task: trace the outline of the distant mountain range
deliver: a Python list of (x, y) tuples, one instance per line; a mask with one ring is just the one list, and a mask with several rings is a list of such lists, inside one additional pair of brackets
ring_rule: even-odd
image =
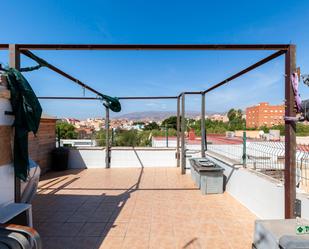
[[(170, 111), (147, 111), (143, 112), (135, 112), (119, 115), (115, 116), (114, 118), (120, 119), (137, 120), (144, 120), (161, 121), (171, 116), (176, 116), (177, 114), (176, 112)], [(199, 116), (200, 116), (200, 112), (196, 111), (186, 111), (186, 117), (189, 118), (195, 118)], [(215, 113), (216, 112), (207, 112), (206, 116), (207, 115), (211, 115)]]

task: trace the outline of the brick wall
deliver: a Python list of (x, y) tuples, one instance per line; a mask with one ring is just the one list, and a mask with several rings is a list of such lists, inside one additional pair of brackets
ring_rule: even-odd
[(4, 126), (0, 125), (0, 145), (1, 151), (0, 162), (0, 166), (5, 165), (12, 163), (12, 150), (11, 146), (12, 136), (12, 127), (10, 126)]
[(55, 147), (56, 136), (55, 131), (55, 127), (56, 119), (46, 118), (42, 117), (40, 125), (39, 130), (35, 137), (32, 133), (29, 133), (29, 154), (32, 160), (34, 160), (41, 167), (41, 171), (43, 174), (50, 169), (51, 159), (51, 152)]

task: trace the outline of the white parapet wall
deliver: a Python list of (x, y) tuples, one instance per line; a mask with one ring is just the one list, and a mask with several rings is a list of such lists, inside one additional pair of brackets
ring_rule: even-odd
[(0, 206), (1, 206), (5, 205), (14, 201), (14, 169), (12, 164), (8, 164), (6, 165), (1, 165), (0, 170)]
[[(217, 158), (212, 157), (213, 160), (219, 165), (225, 169), (224, 174), (226, 177), (226, 191), (232, 195), (236, 199), (245, 206), (258, 217), (262, 219), (284, 219), (284, 184), (269, 177), (252, 170), (243, 168), (242, 166), (233, 166)], [(296, 197), (301, 200), (302, 218), (309, 219), (309, 195), (304, 193), (298, 192)]]
[[(139, 147), (135, 148), (129, 147), (114, 147), (111, 151), (111, 167), (114, 168), (137, 167), (176, 167), (175, 148), (151, 148), (147, 147), (143, 148)], [(69, 168), (105, 168), (105, 149), (101, 147), (90, 147), (88, 148), (71, 148), (69, 156)]]
[(11, 142), (10, 138), (12, 130), (11, 129), (14, 120), (14, 116), (10, 115), (6, 115), (5, 112), (7, 111), (11, 112), (12, 109), (9, 98), (4, 96), (4, 92), (8, 90), (1, 83), (2, 79), (0, 75), (0, 147), (1, 151), (0, 154), (0, 206), (5, 205), (9, 203), (14, 201), (14, 170), (11, 156), (9, 156), (11, 149)]

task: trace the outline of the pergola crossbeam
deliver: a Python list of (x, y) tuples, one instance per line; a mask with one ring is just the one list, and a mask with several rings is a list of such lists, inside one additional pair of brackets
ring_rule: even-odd
[[(72, 76), (55, 66), (49, 63), (46, 65), (45, 65), (46, 67), (55, 72), (70, 80), (84, 88), (98, 95), (102, 95), (102, 93), (101, 93), (83, 82)], [(29, 53), (27, 50), (22, 50), (21, 53), (30, 58)]]
[[(185, 129), (185, 95), (196, 94), (205, 94), (216, 89), (264, 64), (285, 53), (285, 116), (295, 116), (295, 99), (290, 81), (290, 77), (296, 68), (296, 58), (295, 60), (296, 50), (295, 45), (287, 44), (195, 44), (0, 44), (0, 50), (10, 50), (10, 66), (19, 69), (19, 52), (29, 57), (28, 50), (121, 50), (194, 50), (198, 51), (205, 50), (233, 50), (237, 51), (258, 50), (272, 50), (276, 52), (235, 74), (203, 91), (187, 92), (182, 93), (178, 96), (152, 97), (121, 97), (118, 99), (162, 99), (164, 98), (177, 99), (177, 128), (178, 126), (177, 154), (179, 154), (179, 143), (181, 143), (181, 153), (180, 164), (182, 173), (185, 173), (185, 165), (186, 161), (185, 154), (185, 139), (184, 135)], [(285, 218), (291, 218), (295, 217), (295, 207), (296, 191), (295, 180), (296, 158), (296, 147), (295, 122), (289, 121), (285, 121)], [(86, 84), (56, 67), (52, 65), (48, 65), (47, 67), (81, 86), (98, 95), (102, 94)], [(41, 99), (80, 99), (89, 100), (100, 98), (60, 97), (41, 97)], [(19, 181), (15, 183), (15, 200), (18, 201), (20, 193)], [(204, 145), (208, 146), (206, 140)]]
[[(19, 50), (81, 50), (288, 50), (290, 44), (17, 44)], [(2, 44), (3, 48), (6, 48), (7, 44)]]
[[(132, 96), (128, 97), (116, 97), (120, 100), (157, 100), (164, 99), (176, 99), (179, 97), (175, 96)], [(96, 97), (74, 97), (56, 96), (39, 96), (38, 99), (53, 100), (101, 100), (100, 98)]]
[(203, 92), (203, 93), (207, 93), (221, 86), (226, 84), (235, 79), (249, 72), (266, 63), (278, 57), (286, 52), (285, 50), (280, 50), (261, 60), (244, 69), (237, 73), (218, 83), (212, 86)]

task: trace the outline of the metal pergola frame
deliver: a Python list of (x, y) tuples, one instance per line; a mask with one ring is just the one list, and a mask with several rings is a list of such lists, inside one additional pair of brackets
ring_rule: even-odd
[[(201, 125), (202, 135), (201, 150), (202, 156), (205, 156), (206, 142), (205, 119), (205, 105), (206, 93), (210, 92), (249, 72), (258, 67), (282, 55), (285, 55), (285, 116), (296, 117), (295, 104), (295, 99), (290, 81), (290, 76), (296, 69), (296, 46), (292, 44), (190, 44), (94, 44), (0, 44), (0, 50), (9, 50), (9, 66), (20, 70), (20, 55), (21, 53), (29, 57), (28, 50), (138, 50), (235, 50), (243, 51), (248, 50), (270, 50), (277, 51), (270, 55), (235, 74), (203, 91), (189, 92), (183, 92), (177, 96), (132, 97), (119, 97), (119, 99), (129, 99), (133, 100), (142, 99), (177, 99), (177, 166), (181, 166), (181, 171), (184, 175), (186, 169), (185, 166), (186, 162), (185, 153), (185, 96), (193, 94), (201, 95), (202, 99), (201, 114)], [(296, 125), (295, 121), (285, 120), (285, 218), (295, 218), (296, 184), (295, 172), (296, 170)], [(67, 78), (86, 89), (98, 95), (101, 93), (76, 78), (66, 73), (53, 65), (49, 65), (48, 68)], [(100, 98), (84, 97), (41, 97), (41, 99), (95, 100)], [(15, 178), (15, 201), (20, 202), (20, 183), (19, 179)], [(109, 111), (106, 107), (106, 119), (109, 120)], [(109, 166), (109, 161), (106, 161), (106, 165)], [(107, 121), (106, 128), (109, 128)]]

